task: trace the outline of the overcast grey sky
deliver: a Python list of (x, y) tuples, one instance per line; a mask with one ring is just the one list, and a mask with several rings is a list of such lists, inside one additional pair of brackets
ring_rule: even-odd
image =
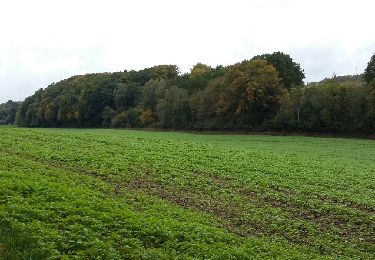
[(375, 49), (374, 18), (375, 0), (340, 1), (336, 0), (255, 0), (157, 0), (118, 1), (114, 0), (65, 0), (61, 1), (41, 0), (0, 0), (0, 104), (10, 99), (22, 100), (40, 88), (45, 88), (51, 83), (74, 75), (94, 72), (136, 70), (161, 64), (177, 64), (182, 72), (187, 72), (196, 62), (202, 62), (211, 66), (232, 64), (259, 54), (281, 51), (289, 54), (305, 70), (306, 82), (316, 81), (331, 76), (334, 72), (338, 75), (362, 73)]

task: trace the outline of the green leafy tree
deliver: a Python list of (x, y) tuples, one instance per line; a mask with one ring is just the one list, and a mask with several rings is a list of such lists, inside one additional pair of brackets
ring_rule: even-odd
[(106, 106), (110, 106), (113, 98), (112, 94), (113, 90), (110, 88), (91, 82), (86, 85), (82, 92), (79, 98), (79, 109), (80, 119), (81, 123), (85, 126), (96, 126), (101, 125), (102, 121), (103, 120), (101, 116), (102, 112)]
[(118, 87), (114, 90), (113, 94), (115, 105), (117, 109), (123, 111), (127, 110), (131, 107), (135, 107), (138, 103), (138, 99), (139, 99), (141, 93), (140, 88), (138, 84), (134, 82), (131, 82), (127, 83), (119, 83)]
[(106, 106), (103, 111), (102, 114), (102, 118), (103, 120), (102, 125), (105, 126), (109, 126), (111, 125), (111, 121), (114, 117), (116, 114), (115, 109), (114, 111), (111, 107), (107, 106)]
[(374, 54), (371, 58), (365, 70), (364, 75), (365, 80), (368, 84), (375, 79), (375, 52)]
[(133, 108), (129, 108), (126, 112), (127, 114), (126, 127), (139, 127), (141, 123), (140, 118), (141, 113), (138, 108), (131, 107)]
[(171, 80), (175, 79), (178, 75), (179, 74), (179, 70), (177, 66), (175, 65), (160, 65), (150, 68), (152, 78), (160, 78), (166, 80)]
[(157, 113), (159, 120), (160, 125), (164, 127), (187, 128), (191, 115), (190, 111), (188, 95), (186, 90), (173, 86), (166, 90), (164, 98), (161, 99), (157, 105)]
[(1, 104), (0, 105), (0, 124), (14, 124), (17, 111), (20, 104), (20, 102), (17, 102), (10, 100), (5, 103)]
[(281, 82), (284, 87), (288, 89), (292, 87), (303, 86), (303, 80), (305, 77), (304, 72), (298, 63), (294, 62), (290, 55), (286, 54), (282, 52), (275, 52), (272, 54), (266, 54), (255, 56), (252, 60), (260, 59), (264, 59), (274, 66), (278, 72), (278, 76), (282, 79)]
[(161, 78), (157, 78), (159, 79), (152, 79), (147, 82), (146, 83), (142, 88), (141, 95), (140, 103), (143, 108), (143, 109), (147, 110), (148, 109), (154, 112), (156, 111), (156, 107), (158, 102), (164, 95), (167, 85), (165, 80)]
[(207, 87), (192, 94), (190, 98), (189, 102), (192, 112), (193, 127), (201, 129), (214, 129), (220, 127), (221, 122), (217, 112), (218, 110), (218, 102), (225, 78), (223, 77), (218, 77), (208, 82)]

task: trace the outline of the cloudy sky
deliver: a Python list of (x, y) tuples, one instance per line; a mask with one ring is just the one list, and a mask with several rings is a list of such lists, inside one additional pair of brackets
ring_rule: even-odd
[(375, 49), (374, 18), (375, 0), (340, 1), (336, 0), (253, 0), (135, 0), (131, 1), (101, 0), (53, 0), (24, 0), (0, 0), (0, 103), (9, 100), (22, 100), (40, 88), (45, 88), (49, 84), (74, 75), (94, 72), (136, 70), (160, 64), (177, 64), (182, 72), (186, 72), (199, 61), (212, 66), (232, 64), (259, 54), (281, 51), (289, 54), (305, 71), (307, 82), (315, 81), (332, 76), (333, 72), (339, 75), (362, 73)]

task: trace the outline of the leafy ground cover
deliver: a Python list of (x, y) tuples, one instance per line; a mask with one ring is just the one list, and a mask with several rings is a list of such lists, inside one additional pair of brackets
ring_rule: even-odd
[(353, 258), (374, 259), (375, 252), (375, 141), (332, 138), (224, 135), (204, 135), (168, 132), (86, 129), (29, 129), (2, 127), (0, 131), (0, 259), (79, 258), (118, 259), (191, 259), (197, 258), (220, 259), (286, 258)]

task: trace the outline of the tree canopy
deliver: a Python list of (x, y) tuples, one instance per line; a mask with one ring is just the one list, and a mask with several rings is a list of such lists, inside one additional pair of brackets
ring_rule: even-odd
[(265, 54), (253, 57), (253, 59), (263, 59), (267, 60), (269, 64), (271, 64), (275, 67), (278, 72), (279, 78), (281, 78), (281, 82), (284, 87), (288, 89), (295, 87), (299, 87), (303, 85), (303, 80), (305, 77), (304, 72), (298, 63), (294, 62), (290, 55), (286, 54), (282, 52), (275, 52), (271, 54)]
[(246, 126), (255, 125), (259, 125), (267, 118), (271, 116), (277, 109), (279, 96), (282, 91), (279, 82), (278, 74), (274, 66), (269, 64), (267, 61), (260, 59), (247, 61), (231, 66), (226, 74), (226, 82), (224, 90), (220, 96), (219, 103), (220, 112), (228, 114), (233, 119), (238, 117), (239, 124)]
[(374, 80), (375, 80), (375, 53), (374, 53), (367, 65), (367, 66), (364, 73), (364, 77), (367, 83), (369, 83)]
[(20, 104), (20, 102), (17, 102), (10, 100), (5, 103), (1, 104), (0, 105), (0, 124), (14, 124), (17, 111)]

